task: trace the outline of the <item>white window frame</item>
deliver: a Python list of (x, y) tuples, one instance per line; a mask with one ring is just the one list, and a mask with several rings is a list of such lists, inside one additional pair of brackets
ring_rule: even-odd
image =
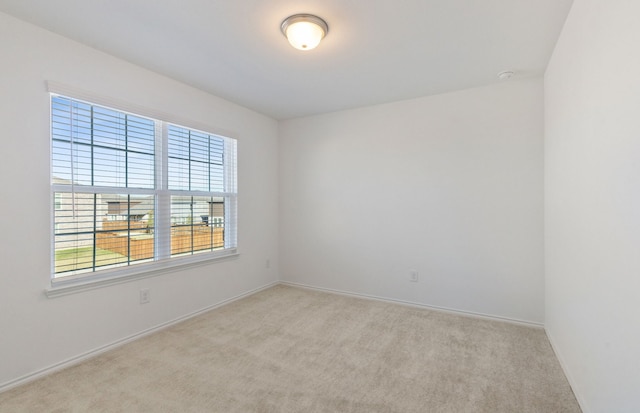
[[(160, 112), (74, 88), (54, 82), (47, 82), (50, 104), (54, 95), (60, 96), (155, 120), (156, 127), (156, 160), (161, 159), (161, 162), (155, 162), (155, 190), (144, 190), (155, 195), (156, 203), (154, 220), (156, 224), (154, 258), (151, 262), (140, 263), (89, 272), (78, 271), (77, 274), (55, 277), (54, 224), (55, 198), (54, 194), (62, 189), (69, 193), (68, 185), (53, 184), (51, 168), (51, 243), (51, 286), (44, 291), (48, 297), (55, 297), (100, 287), (158, 275), (194, 266), (202, 265), (215, 261), (238, 257), (237, 240), (237, 141), (229, 132), (217, 131), (213, 127), (182, 119)], [(176, 191), (168, 189), (168, 128), (169, 124), (219, 137), (225, 140), (225, 159), (224, 164), (225, 192)], [(225, 197), (225, 222), (224, 249), (202, 252), (186, 256), (171, 256), (170, 246), (171, 232), (171, 195), (206, 196)], [(75, 187), (72, 192), (104, 193), (106, 188), (86, 187), (82, 189)], [(122, 193), (122, 187), (112, 191)]]

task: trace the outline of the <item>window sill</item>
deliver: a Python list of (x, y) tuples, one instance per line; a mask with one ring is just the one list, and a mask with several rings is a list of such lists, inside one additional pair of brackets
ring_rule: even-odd
[(158, 276), (166, 273), (173, 272), (183, 269), (205, 265), (215, 262), (232, 259), (236, 259), (239, 255), (236, 249), (231, 249), (222, 254), (210, 255), (192, 256), (145, 264), (141, 264), (126, 268), (125, 270), (120, 269), (111, 271), (109, 270), (88, 276), (68, 277), (68, 279), (53, 279), (49, 288), (45, 289), (45, 295), (49, 298), (53, 298), (128, 282), (140, 279)]

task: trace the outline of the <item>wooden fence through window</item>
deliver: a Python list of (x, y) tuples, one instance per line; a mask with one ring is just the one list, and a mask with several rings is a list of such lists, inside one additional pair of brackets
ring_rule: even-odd
[[(127, 228), (127, 221), (103, 221), (103, 231), (96, 234), (96, 247), (130, 257), (131, 261), (154, 258), (154, 234), (138, 222), (130, 222), (131, 232)], [(171, 255), (224, 247), (224, 228), (204, 225), (195, 225), (191, 226), (180, 226), (171, 228)]]

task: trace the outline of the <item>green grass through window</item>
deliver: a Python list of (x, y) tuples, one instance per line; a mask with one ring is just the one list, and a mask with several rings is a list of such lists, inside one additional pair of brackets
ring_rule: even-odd
[[(84, 247), (60, 250), (55, 251), (55, 273), (92, 268), (93, 262), (94, 248), (91, 246)], [(123, 255), (107, 250), (96, 248), (95, 254), (96, 256), (96, 267), (101, 266), (120, 263), (127, 261), (127, 257)]]

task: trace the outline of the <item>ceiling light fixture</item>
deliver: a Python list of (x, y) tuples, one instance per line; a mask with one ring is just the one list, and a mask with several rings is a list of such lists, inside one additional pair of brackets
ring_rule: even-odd
[(281, 31), (287, 38), (289, 42), (294, 48), (304, 51), (314, 49), (326, 35), (328, 32), (328, 24), (322, 19), (314, 15), (306, 14), (298, 14), (287, 17), (281, 24)]

